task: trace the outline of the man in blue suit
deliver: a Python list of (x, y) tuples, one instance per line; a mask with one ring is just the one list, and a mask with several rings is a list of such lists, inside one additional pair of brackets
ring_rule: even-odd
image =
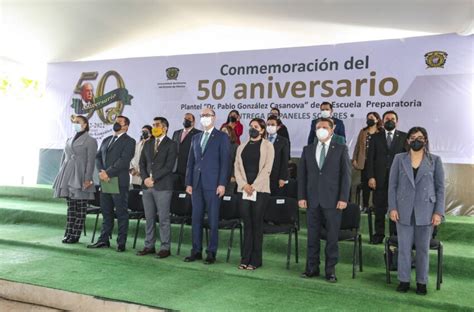
[(192, 195), (192, 248), (191, 255), (185, 258), (185, 262), (191, 262), (202, 259), (202, 235), (204, 214), (206, 210), (210, 229), (210, 240), (206, 250), (207, 256), (204, 263), (211, 264), (215, 262), (218, 242), (218, 232), (219, 210), (221, 199), (225, 192), (225, 186), (228, 184), (230, 160), (230, 142), (228, 136), (214, 127), (216, 118), (215, 113), (212, 109), (207, 108), (202, 110), (200, 117), (200, 121), (204, 131), (193, 136), (187, 164), (186, 177), (186, 192)]
[[(320, 112), (320, 118), (331, 118), (334, 123), (334, 129), (333, 133), (338, 136), (343, 137), (345, 143), (346, 136), (345, 131), (345, 127), (343, 121), (333, 116), (333, 107), (331, 103), (327, 102), (322, 102), (320, 105), (321, 114)], [(315, 129), (318, 118), (313, 120), (312, 119), (310, 131), (308, 137), (308, 145), (315, 143), (315, 139), (316, 137), (314, 129)], [(317, 139), (316, 142), (317, 144)]]

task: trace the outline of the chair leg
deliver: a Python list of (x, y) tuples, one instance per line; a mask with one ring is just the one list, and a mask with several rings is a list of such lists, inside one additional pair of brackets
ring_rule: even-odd
[(239, 228), (240, 242), (240, 254), (242, 258), (243, 256), (243, 240), (242, 227), (240, 224)]
[(442, 245), (440, 245), (437, 252), (438, 257), (437, 266), (437, 276), (436, 289), (439, 290), (440, 290), (441, 278), (442, 271), (441, 267), (442, 263)]
[(295, 230), (295, 263), (298, 263), (299, 259), (299, 255), (298, 242), (298, 232), (299, 231)]
[(232, 227), (230, 235), (228, 248), (226, 262), (228, 263), (230, 258), (231, 248), (232, 250), (233, 239), (235, 227)]
[(362, 238), (360, 233), (358, 236), (359, 244), (358, 242), (359, 248), (359, 266), (360, 272), (363, 272), (363, 267), (362, 250)]
[(373, 230), (372, 215), (372, 211), (369, 206), (368, 211), (368, 222), (369, 238), (369, 243), (371, 243), (373, 239)]
[(441, 252), (440, 260), (441, 258), (440, 273), (441, 271), (440, 278), (440, 283), (443, 283), (443, 265), (444, 261), (443, 250), (443, 246), (441, 242), (440, 243), (440, 248), (441, 246), (440, 254)]
[(86, 216), (84, 220), (83, 227), (83, 231), (84, 237), (87, 236), (86, 228), (87, 214), (86, 215)]
[(95, 236), (97, 228), (99, 215), (98, 213), (96, 216), (95, 224), (94, 227), (93, 234), (92, 238), (91, 243), (94, 243)]
[(177, 256), (178, 255), (180, 255), (180, 250), (183, 237), (184, 231), (184, 225), (185, 221), (183, 220), (180, 227), (180, 232), (178, 240)]
[(205, 228), (206, 245), (207, 247), (209, 244), (209, 232), (208, 228)]
[(137, 223), (135, 233), (133, 247), (131, 248), (135, 249), (136, 247), (137, 238), (139, 229), (140, 219), (139, 217), (137, 220)]
[(287, 253), (287, 262), (286, 267), (288, 270), (290, 265), (291, 249), (292, 233), (292, 229), (290, 229), (289, 234), (288, 244)]
[(355, 271), (356, 266), (357, 248), (358, 241), (357, 238), (357, 234), (354, 238), (353, 254), (352, 261), (352, 277), (354, 280), (356, 272)]
[(389, 284), (391, 283), (390, 270), (389, 270), (391, 266), (389, 254), (389, 245), (388, 238), (385, 242), (385, 254), (386, 260), (385, 258), (386, 276), (386, 280), (387, 284)]

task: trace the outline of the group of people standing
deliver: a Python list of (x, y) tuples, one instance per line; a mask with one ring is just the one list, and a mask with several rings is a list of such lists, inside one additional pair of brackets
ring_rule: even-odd
[[(126, 133), (131, 122), (126, 116), (118, 116), (113, 127), (114, 134), (104, 139), (99, 149), (96, 140), (88, 134), (89, 126), (87, 118), (77, 115), (72, 121), (75, 135), (67, 140), (59, 173), (53, 185), (56, 197), (66, 198), (68, 207), (66, 231), (62, 243), (71, 244), (78, 242), (84, 222), (87, 201), (93, 199), (95, 190), (93, 179), (94, 166), (98, 171), (101, 184), (118, 179), (118, 192), (101, 193), (100, 202), (103, 219), (101, 234), (97, 242), (87, 248), (109, 248), (115, 215), (118, 221), (117, 252), (125, 251), (128, 228), (127, 206), (130, 184), (137, 189), (142, 189), (146, 223), (145, 246), (136, 255), (156, 254), (158, 258), (170, 257), (170, 207), (173, 190), (185, 190), (192, 197), (192, 251), (183, 261), (190, 262), (204, 259), (204, 264), (212, 264), (216, 261), (220, 202), (225, 194), (241, 193), (240, 210), (244, 226), (244, 240), (243, 253), (238, 269), (254, 270), (262, 266), (263, 217), (270, 194), (278, 195), (288, 181), (288, 161), (290, 157), (290, 142), (288, 130), (281, 120), (279, 110), (274, 107), (266, 120), (255, 118), (249, 122), (249, 139), (245, 142), (239, 141), (244, 129), (237, 110), (230, 111), (226, 122), (217, 130), (215, 110), (207, 108), (199, 112), (202, 131), (195, 128), (195, 115), (188, 113), (184, 115), (183, 127), (168, 138), (169, 121), (163, 117), (153, 118), (153, 124), (144, 126), (138, 143)], [(399, 291), (407, 291), (409, 287), (412, 245), (416, 245), (417, 292), (426, 293), (429, 242), (433, 225), (438, 226), (444, 215), (444, 176), (441, 159), (429, 152), (427, 131), (422, 127), (413, 127), (407, 134), (397, 130), (398, 116), (394, 111), (386, 111), (381, 118), (376, 112), (367, 113), (367, 126), (360, 131), (354, 151), (352, 166), (345, 140), (345, 129), (342, 121), (332, 116), (333, 110), (331, 103), (321, 103), (321, 118), (312, 121), (308, 145), (304, 147), (298, 168), (298, 205), (307, 211), (308, 240), (307, 263), (302, 278), (320, 276), (320, 242), (322, 227), (327, 230), (325, 277), (328, 282), (337, 282), (335, 269), (338, 259), (338, 236), (342, 212), (348, 205), (351, 183), (351, 167), (361, 171), (361, 182), (364, 187), (363, 206), (368, 207), (370, 189), (374, 190), (373, 195), (376, 218), (376, 231), (372, 244), (381, 243), (385, 235), (385, 216), (388, 209), (391, 221), (390, 234), (397, 232), (399, 239)], [(204, 214), (209, 222), (210, 236), (204, 257), (202, 240)], [(156, 215), (159, 219), (160, 249), (156, 252)]]

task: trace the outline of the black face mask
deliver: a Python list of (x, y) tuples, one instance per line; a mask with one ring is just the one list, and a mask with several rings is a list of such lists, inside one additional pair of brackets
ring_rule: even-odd
[(249, 131), (249, 135), (251, 138), (255, 138), (259, 137), (260, 133), (259, 131), (253, 128), (250, 128)]
[(230, 116), (229, 118), (229, 122), (234, 123), (237, 121), (237, 118), (233, 116)]
[(184, 119), (183, 124), (184, 128), (188, 128), (192, 126), (192, 122), (190, 120), (186, 119)]
[(389, 120), (384, 123), (384, 127), (387, 131), (391, 131), (395, 129), (396, 126), (394, 121), (390, 120)]
[(120, 131), (122, 128), (122, 127), (119, 123), (115, 122), (117, 123), (114, 123), (113, 127), (113, 131), (116, 132)]
[(144, 140), (148, 139), (150, 135), (148, 132), (149, 131), (142, 131), (141, 139)]
[(419, 140), (415, 140), (411, 142), (410, 143), (410, 148), (415, 151), (419, 151), (425, 146), (425, 142), (423, 142)]
[(367, 119), (366, 123), (368, 127), (373, 127), (371, 126), (375, 125), (375, 121), (372, 119)]

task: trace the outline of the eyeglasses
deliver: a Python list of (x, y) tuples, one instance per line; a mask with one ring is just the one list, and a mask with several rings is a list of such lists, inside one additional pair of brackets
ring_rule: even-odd
[(210, 114), (201, 114), (200, 117), (212, 117), (216, 115)]

